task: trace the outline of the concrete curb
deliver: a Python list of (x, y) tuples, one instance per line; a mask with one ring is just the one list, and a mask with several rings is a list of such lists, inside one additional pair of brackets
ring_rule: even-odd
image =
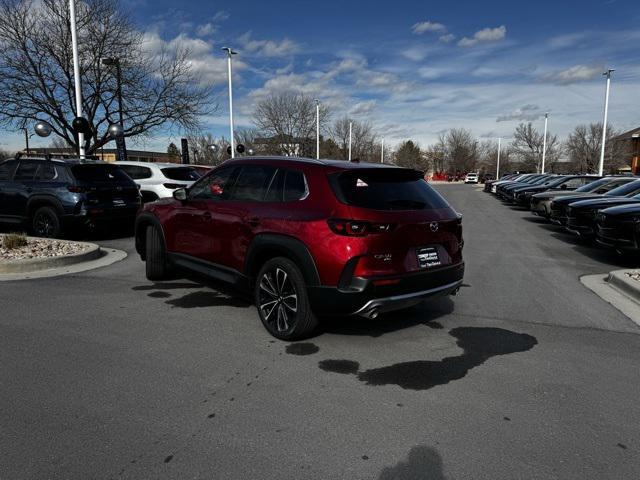
[(70, 242), (55, 239), (59, 242), (72, 243), (86, 245), (90, 248), (81, 253), (52, 257), (27, 259), (8, 261), (0, 263), (0, 274), (26, 273), (62, 267), (92, 260), (99, 258), (102, 254), (99, 246), (93, 243), (81, 242)]
[(606, 281), (613, 287), (619, 290), (633, 299), (640, 304), (640, 282), (629, 278), (626, 274), (635, 270), (617, 270), (609, 273)]
[(13, 281), (55, 277), (63, 275), (78, 273), (110, 265), (126, 258), (128, 254), (124, 251), (107, 248), (101, 248), (97, 250), (100, 255), (96, 258), (69, 265), (60, 266), (37, 271), (16, 273), (0, 273), (0, 282), (5, 281)]
[[(626, 286), (627, 289), (619, 288), (620, 283), (616, 283), (619, 278), (621, 272), (627, 272), (630, 270), (620, 270), (607, 274), (585, 275), (580, 278), (581, 283), (605, 301), (621, 312), (628, 318), (638, 327), (640, 327), (640, 291), (636, 286)], [(628, 294), (628, 289), (633, 287), (633, 295)], [(617, 278), (612, 283), (609, 278)], [(629, 281), (640, 283), (630, 279)], [(622, 278), (621, 280), (627, 280)]]

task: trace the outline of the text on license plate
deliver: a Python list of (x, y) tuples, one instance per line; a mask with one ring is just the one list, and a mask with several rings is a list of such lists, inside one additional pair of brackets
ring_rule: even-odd
[(425, 247), (416, 249), (418, 261), (420, 268), (430, 268), (435, 267), (441, 265), (441, 263), (437, 249), (434, 247)]

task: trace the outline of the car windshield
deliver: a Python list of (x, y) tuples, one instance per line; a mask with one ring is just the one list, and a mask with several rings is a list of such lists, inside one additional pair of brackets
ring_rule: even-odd
[(119, 166), (104, 164), (80, 164), (71, 166), (71, 170), (74, 176), (78, 181), (85, 182), (131, 182), (129, 177)]
[(625, 196), (635, 192), (640, 189), (640, 180), (636, 180), (611, 190), (604, 195), (609, 196)]
[(407, 169), (360, 169), (329, 175), (331, 185), (338, 199), (343, 203), (357, 207), (379, 210), (415, 210), (448, 208), (447, 202), (433, 189), (425, 182), (421, 172)]
[(543, 186), (554, 187), (562, 183), (569, 178), (565, 177), (555, 177), (541, 185)]
[(168, 179), (182, 181), (195, 181), (199, 179), (201, 175), (197, 170), (191, 167), (167, 167), (161, 169), (162, 172)]
[(612, 179), (610, 178), (603, 178), (587, 184), (575, 190), (575, 192), (591, 192), (597, 189), (601, 186), (606, 184), (612, 181)]

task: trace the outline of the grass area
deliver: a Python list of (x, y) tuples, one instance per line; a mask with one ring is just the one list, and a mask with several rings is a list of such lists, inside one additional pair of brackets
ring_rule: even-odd
[(26, 235), (23, 233), (10, 233), (2, 236), (2, 247), (8, 250), (12, 250), (26, 246), (28, 243)]

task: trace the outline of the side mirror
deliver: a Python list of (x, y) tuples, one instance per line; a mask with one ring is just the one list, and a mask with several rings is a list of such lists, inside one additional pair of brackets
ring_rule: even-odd
[(187, 200), (187, 192), (185, 188), (180, 188), (175, 190), (174, 189), (173, 196), (174, 198), (179, 201), (183, 202)]

